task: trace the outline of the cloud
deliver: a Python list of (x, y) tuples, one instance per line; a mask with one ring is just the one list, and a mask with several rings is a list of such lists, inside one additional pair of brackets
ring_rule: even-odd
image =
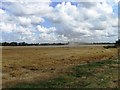
[[(52, 15), (48, 17), (58, 27), (58, 34), (64, 35), (71, 40), (75, 40), (74, 39), (78, 41), (80, 40), (81, 42), (81, 38), (90, 38), (90, 36), (92, 37), (101, 37), (105, 36), (107, 37), (109, 35), (105, 35), (105, 32), (113, 33), (108, 31), (113, 30), (112, 26), (117, 26), (117, 18), (114, 14), (113, 11), (112, 6), (111, 6), (105, 2), (101, 3), (80, 3), (77, 8), (77, 6), (73, 5), (69, 2), (65, 3), (59, 4), (55, 7), (54, 12), (54, 14), (50, 14)], [(117, 34), (115, 34), (111, 36), (115, 36)], [(96, 38), (93, 39), (96, 41), (97, 41)], [(113, 31), (114, 33), (117, 31)], [(115, 23), (112, 23), (113, 22)], [(99, 30), (101, 31), (98, 31)], [(96, 35), (97, 33), (97, 36)]]
[(24, 26), (24, 25), (27, 26), (25, 25), (30, 25), (31, 24), (31, 20), (28, 18), (22, 17), (18, 17), (20, 24)]
[(20, 25), (24, 26), (28, 26), (33, 24), (34, 25), (35, 24), (36, 25), (44, 22), (44, 19), (40, 17), (36, 16), (32, 16), (28, 17), (18, 17), (18, 21)]
[(36, 17), (35, 15), (30, 17), (31, 19), (31, 24), (37, 24), (45, 22), (43, 21), (45, 20), (41, 17), (37, 16)]
[(10, 33), (15, 29), (16, 25), (14, 24), (4, 23), (0, 23), (0, 28), (1, 26), (0, 30), (4, 32)]
[(42, 42), (61, 42), (68, 41), (68, 38), (63, 35), (61, 35), (57, 34), (56, 28), (54, 27), (47, 28), (39, 25), (35, 28), (39, 31), (40, 35), (39, 33), (39, 41)]
[(16, 16), (21, 16), (36, 15), (45, 15), (46, 13), (47, 11), (47, 13), (51, 11), (51, 9), (53, 8), (49, 7), (49, 2), (36, 2), (38, 3), (34, 2), (25, 2), (21, 3), (17, 2), (3, 2), (2, 5), (3, 8), (10, 13)]
[[(0, 24), (1, 29), (4, 34), (11, 33), (11, 39), (13, 34), (15, 39), (20, 41), (20, 40), (28, 42), (52, 42), (73, 41), (77, 41), (84, 42), (82, 41), (88, 42), (107, 41), (111, 41), (112, 39), (112, 42), (116, 40), (118, 35), (117, 34), (118, 20), (117, 15), (118, 14), (113, 11), (113, 6), (117, 4), (117, 0), (112, 1), (115, 3), (107, 2), (81, 2), (74, 4), (70, 2), (64, 2), (56, 4), (53, 8), (50, 1), (46, 2), (29, 2), (21, 0), (20, 2), (14, 1), (16, 2), (3, 2), (1, 7), (0, 10), (0, 18), (2, 18)], [(6, 39), (8, 38), (4, 37), (2, 37)], [(52, 3), (55, 4), (55, 3), (56, 2)]]
[(46, 33), (41, 33), (39, 36), (39, 41), (44, 43), (49, 42), (51, 43), (56, 42), (67, 42), (68, 40), (68, 38), (66, 37), (63, 36), (65, 35), (58, 35), (54, 33), (48, 33), (50, 34)]
[(23, 42), (23, 41), (26, 42), (36, 42), (36, 37), (35, 33), (31, 28), (27, 27), (17, 26), (19, 27), (15, 27), (17, 28), (13, 31), (14, 35), (16, 41)]
[(56, 28), (54, 27), (46, 28), (42, 26), (39, 25), (36, 27), (39, 32), (44, 33), (51, 33), (56, 31)]

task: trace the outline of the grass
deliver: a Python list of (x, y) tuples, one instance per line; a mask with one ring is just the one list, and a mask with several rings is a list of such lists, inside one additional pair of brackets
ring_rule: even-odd
[[(56, 78), (45, 81), (33, 83), (25, 83), (19, 84), (13, 87), (16, 88), (118, 88), (118, 66), (117, 68), (118, 63), (117, 60), (104, 60), (106, 61), (102, 61), (94, 62), (82, 65), (76, 66), (71, 69), (69, 73), (62, 75)], [(116, 67), (111, 67), (111, 65), (115, 66), (116, 64)]]

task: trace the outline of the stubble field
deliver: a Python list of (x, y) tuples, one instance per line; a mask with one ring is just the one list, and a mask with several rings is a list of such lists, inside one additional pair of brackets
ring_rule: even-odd
[(79, 87), (110, 87), (115, 88), (113, 87), (118, 87), (118, 81), (119, 83), (118, 76), (118, 61), (117, 56), (118, 58), (118, 53), (117, 48), (109, 48), (107, 49), (102, 46), (91, 46), (71, 47), (26, 47), (22, 46), (24, 47), (2, 47), (2, 72), (3, 76), (2, 78), (3, 84), (3, 88), (7, 87), (26, 88), (24, 87), (31, 88), (46, 88), (53, 87), (51, 88), (58, 87), (62, 88), (69, 87), (74, 88), (74, 87), (78, 88)]

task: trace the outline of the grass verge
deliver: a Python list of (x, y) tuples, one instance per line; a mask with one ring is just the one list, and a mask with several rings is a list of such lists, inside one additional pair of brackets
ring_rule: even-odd
[(118, 60), (105, 60), (103, 61), (93, 62), (77, 66), (76, 66), (71, 69), (67, 71), (67, 73), (56, 78), (46, 81), (39, 82), (33, 83), (25, 83), (19, 84), (13, 87), (14, 88), (22, 88), (22, 90), (25, 88), (34, 88), (32, 89), (37, 88), (119, 88), (118, 83), (120, 80), (118, 80)]

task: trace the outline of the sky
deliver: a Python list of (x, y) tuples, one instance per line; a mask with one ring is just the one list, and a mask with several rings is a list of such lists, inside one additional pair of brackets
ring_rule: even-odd
[(19, 42), (36, 43), (40, 43), (67, 42), (114, 42), (119, 39), (118, 38), (118, 1), (120, 0), (104, 0), (104, 2), (96, 2), (89, 0), (86, 1), (88, 2), (64, 2), (64, 0), (61, 2), (54, 2), (50, 0), (48, 0), (45, 2), (41, 2), (37, 0), (33, 1), (19, 0), (0, 0), (1, 1), (0, 6), (0, 31), (1, 31), (0, 35), (1, 35), (0, 39), (3, 43), (5, 41), (10, 42), (14, 42), (12, 41)]

